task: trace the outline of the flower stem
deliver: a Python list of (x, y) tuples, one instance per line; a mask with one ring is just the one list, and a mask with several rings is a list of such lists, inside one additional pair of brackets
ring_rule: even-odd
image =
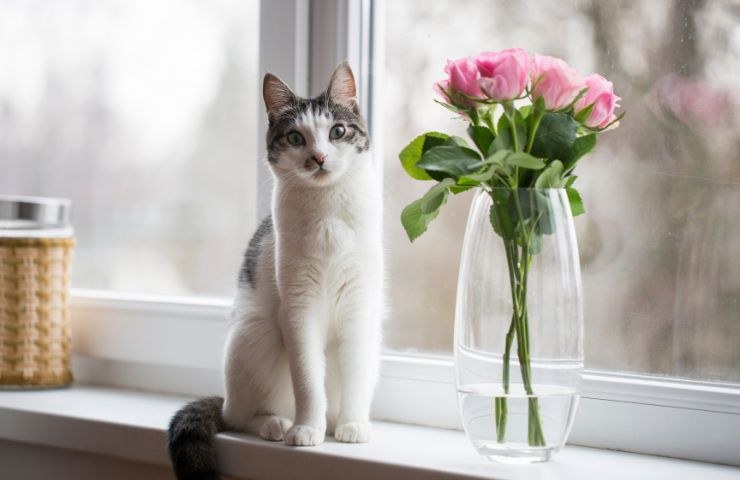
[(516, 318), (512, 313), (511, 323), (508, 331), (506, 335), (505, 346), (504, 360), (503, 371), (503, 389), (505, 394), (509, 394), (509, 368), (511, 348), (515, 336), (515, 332)]
[(533, 146), (535, 135), (543, 116), (545, 112), (543, 111), (537, 111), (533, 113), (532, 120), (529, 130), (528, 134), (528, 138), (526, 147), (525, 152), (530, 153)]
[(504, 113), (507, 117), (512, 138), (513, 147), (515, 152), (520, 151), (520, 146), (517, 132), (516, 123), (516, 110), (514, 109), (513, 102), (507, 101), (503, 103)]
[(531, 360), (529, 349), (529, 331), (527, 305), (527, 284), (529, 269), (531, 265), (532, 257), (527, 250), (529, 241), (522, 249), (522, 256), (523, 260), (520, 265), (522, 281), (519, 294), (521, 309), (517, 326), (517, 332), (518, 344), (517, 349), (524, 388), (528, 397), (528, 409), (529, 413), (528, 426), (528, 442), (530, 446), (544, 446), (545, 442), (538, 402), (538, 398), (534, 394), (532, 386)]
[[(495, 417), (497, 437), (498, 444), (505, 442), (505, 435), (508, 411), (507, 404), (507, 397), (509, 390), (510, 353), (515, 333), (517, 306), (512, 313), (512, 317), (510, 326), (506, 336), (505, 347), (505, 351), (503, 359), (503, 384), (504, 396), (495, 398)], [(516, 246), (515, 241), (504, 239), (504, 243), (507, 260), (507, 268), (509, 275), (510, 289), (512, 297), (512, 303), (518, 306), (518, 300), (516, 297), (516, 270), (515, 266), (518, 262)]]
[(503, 386), (504, 396), (495, 398), (495, 412), (497, 439), (497, 443), (503, 443), (505, 440), (508, 409), (507, 404), (507, 396), (509, 393), (509, 380), (511, 347), (515, 336), (515, 328), (516, 316), (512, 314), (511, 324), (506, 335), (505, 346), (505, 350), (503, 358)]
[[(517, 341), (517, 352), (521, 373), (523, 386), (528, 397), (528, 442), (530, 446), (545, 446), (545, 441), (538, 401), (533, 392), (530, 352), (529, 345), (529, 332), (527, 302), (527, 286), (532, 257), (529, 251), (529, 247), (531, 240), (531, 232), (526, 236), (523, 228), (511, 238), (503, 238), (507, 261), (513, 310), (511, 324), (506, 336), (505, 347), (503, 359), (503, 384), (504, 396), (495, 398), (494, 403), (495, 410), (494, 414), (497, 434), (497, 441), (502, 444), (505, 440), (508, 411), (507, 402), (509, 391), (510, 369), (510, 355), (514, 337)], [(523, 225), (524, 219), (517, 192), (513, 191), (513, 197), (516, 207), (518, 218), (515, 224)], [(517, 235), (522, 235), (518, 242), (521, 246), (521, 254), (517, 240)], [(492, 197), (493, 202), (497, 201)]]

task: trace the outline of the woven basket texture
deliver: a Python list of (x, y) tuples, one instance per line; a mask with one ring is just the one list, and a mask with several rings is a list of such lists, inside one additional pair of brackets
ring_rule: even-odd
[(70, 322), (68, 302), (72, 253), (75, 242), (74, 238), (10, 238), (0, 237), (0, 388), (29, 388), (62, 386), (71, 383), (73, 378), (70, 367), (71, 341)]

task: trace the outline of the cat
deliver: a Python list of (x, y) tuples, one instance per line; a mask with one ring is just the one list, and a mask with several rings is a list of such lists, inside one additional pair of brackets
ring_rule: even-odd
[(258, 227), (246, 250), (232, 312), (233, 324), (227, 340), (225, 358), (225, 399), (210, 397), (192, 402), (175, 414), (169, 426), (169, 451), (178, 479), (219, 478), (213, 436), (220, 430), (246, 431), (272, 441), (281, 441), (294, 446), (308, 446), (323, 443), (327, 430), (339, 442), (357, 443), (370, 441), (369, 407), (378, 375), (381, 343), (381, 326), (384, 309), (381, 187), (372, 163), (367, 125), (360, 112), (353, 73), (346, 62), (336, 68), (325, 91), (315, 98), (299, 98), (280, 78), (268, 73), (263, 80), (263, 96), (268, 118), (267, 161), (274, 178), (271, 213)]

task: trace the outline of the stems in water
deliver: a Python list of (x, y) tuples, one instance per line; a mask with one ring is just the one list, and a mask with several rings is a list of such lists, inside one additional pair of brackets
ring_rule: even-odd
[[(505, 442), (508, 411), (507, 404), (507, 397), (509, 393), (511, 348), (515, 337), (517, 341), (517, 352), (524, 389), (528, 397), (528, 445), (533, 446), (545, 446), (545, 441), (538, 400), (533, 391), (532, 380), (527, 303), (527, 284), (532, 258), (529, 249), (531, 238), (531, 233), (522, 242), (521, 250), (515, 238), (504, 239), (513, 309), (511, 323), (506, 336), (503, 360), (503, 384), (504, 396), (496, 397), (494, 401), (494, 416), (498, 443)], [(518, 197), (515, 192), (514, 199), (520, 219), (522, 219)]]

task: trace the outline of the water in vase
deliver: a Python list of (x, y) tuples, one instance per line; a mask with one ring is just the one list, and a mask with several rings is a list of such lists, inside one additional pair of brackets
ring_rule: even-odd
[[(543, 384), (534, 384), (533, 395), (528, 395), (521, 384), (510, 384), (509, 395), (505, 394), (500, 383), (462, 384), (458, 389), (458, 396), (464, 427), (469, 438), (478, 452), (489, 459), (507, 463), (526, 463), (548, 460), (551, 454), (563, 446), (571, 426), (574, 412), (577, 406), (578, 396), (575, 388)], [(529, 419), (530, 411), (529, 407), (531, 398), (536, 398), (545, 442), (544, 446), (532, 446), (528, 440), (530, 423)], [(497, 398), (504, 398), (507, 412), (502, 440), (498, 438), (495, 403)]]

